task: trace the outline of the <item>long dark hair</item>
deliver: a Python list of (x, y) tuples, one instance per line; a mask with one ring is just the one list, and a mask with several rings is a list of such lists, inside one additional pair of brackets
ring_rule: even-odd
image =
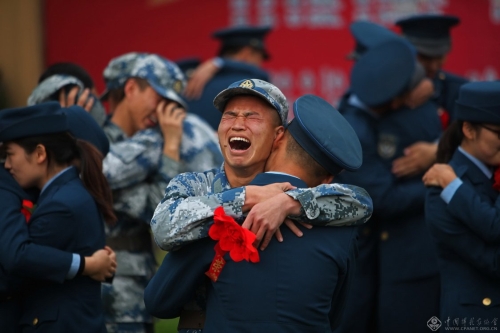
[[(447, 129), (443, 134), (440, 140), (438, 146), (436, 163), (448, 163), (451, 159), (455, 151), (460, 145), (464, 138), (463, 129), (464, 121), (456, 120), (451, 123)], [(479, 129), (479, 124), (468, 122), (472, 127), (477, 130)]]
[(76, 139), (68, 133), (64, 132), (23, 138), (11, 141), (21, 146), (30, 155), (38, 145), (43, 145), (47, 153), (47, 159), (49, 167), (53, 163), (57, 165), (74, 165), (78, 170), (80, 174), (82, 182), (95, 201), (106, 222), (110, 225), (116, 221), (116, 217), (113, 211), (112, 198), (112, 194), (108, 183), (102, 172), (102, 162), (103, 156), (96, 148), (86, 141)]

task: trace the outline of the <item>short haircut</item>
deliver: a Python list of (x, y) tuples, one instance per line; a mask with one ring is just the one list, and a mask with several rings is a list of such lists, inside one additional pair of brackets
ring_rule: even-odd
[[(109, 100), (112, 101), (117, 104), (123, 100), (125, 96), (124, 85), (119, 88), (109, 90)], [(141, 91), (145, 89), (149, 86), (150, 86), (146, 79), (136, 77), (132, 77), (128, 79), (130, 80), (131, 79), (135, 81), (138, 85)]]
[(94, 83), (91, 77), (87, 71), (82, 67), (74, 63), (68, 62), (60, 62), (52, 65), (47, 68), (41, 75), (38, 81), (40, 83), (49, 77), (56, 75), (67, 75), (75, 77), (83, 83), (84, 87), (90, 89), (94, 88)]
[(318, 180), (321, 180), (332, 175), (328, 171), (312, 158), (298, 143), (292, 136), (289, 131), (285, 131), (285, 135), (287, 136), (286, 152), (287, 156), (290, 160), (289, 162), (299, 165), (305, 169), (307, 173), (314, 177)]

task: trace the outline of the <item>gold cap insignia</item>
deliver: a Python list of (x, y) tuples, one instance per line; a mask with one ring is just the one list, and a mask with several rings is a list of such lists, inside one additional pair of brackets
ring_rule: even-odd
[(252, 89), (254, 86), (253, 82), (250, 80), (247, 80), (243, 81), (240, 85), (240, 87)]
[(173, 88), (176, 93), (180, 94), (182, 91), (182, 82), (179, 80), (178, 80), (173, 84)]

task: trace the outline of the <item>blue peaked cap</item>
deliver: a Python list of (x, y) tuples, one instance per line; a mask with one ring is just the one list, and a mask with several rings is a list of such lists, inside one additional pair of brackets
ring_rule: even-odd
[(500, 81), (494, 81), (492, 82), (473, 82), (462, 85), (460, 89), (458, 98), (455, 104), (455, 109), (458, 120), (468, 121), (476, 123), (484, 123), (500, 125)]
[(305, 95), (296, 100), (293, 106), (294, 117), (287, 126), (287, 129), (300, 146), (317, 162), (331, 174), (336, 175), (343, 170), (354, 171), (360, 168), (362, 164), (362, 148), (357, 135), (349, 123), (333, 106), (323, 99), (314, 95)]
[(355, 64), (351, 73), (351, 88), (353, 93), (365, 104), (370, 107), (374, 107), (382, 105), (389, 102), (393, 99), (411, 88), (412, 80), (416, 70), (416, 59), (414, 50), (408, 42), (402, 39), (395, 39), (383, 43), (368, 50)]

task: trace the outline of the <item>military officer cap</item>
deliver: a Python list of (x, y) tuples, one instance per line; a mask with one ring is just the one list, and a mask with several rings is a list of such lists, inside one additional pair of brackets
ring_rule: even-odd
[(396, 21), (396, 25), (401, 27), (403, 36), (409, 40), (416, 48), (419, 53), (431, 57), (437, 57), (442, 56), (449, 52), (451, 48), (451, 42), (450, 31), (451, 27), (458, 25), (460, 21), (458, 17), (449, 15), (441, 15), (428, 14), (424, 15), (418, 15)]
[(495, 81), (493, 82), (473, 82), (462, 85), (460, 89), (458, 98), (455, 105), (457, 117), (458, 120), (469, 121), (475, 123), (484, 123), (500, 125), (500, 81)]
[(233, 97), (240, 95), (250, 95), (258, 97), (270, 104), (278, 113), (284, 127), (287, 121), (288, 109), (288, 104), (285, 96), (277, 87), (270, 83), (259, 79), (245, 79), (233, 83), (215, 97), (213, 104), (219, 111), (223, 112), (228, 101)]
[(87, 141), (99, 149), (104, 156), (109, 150), (109, 142), (105, 134), (101, 128), (92, 117), (81, 106), (74, 106), (67, 108), (62, 108), (58, 102), (46, 102), (30, 106), (17, 108), (5, 109), (0, 112), (0, 142), (9, 141), (29, 137), (64, 132), (69, 132), (75, 137)]
[(350, 26), (350, 30), (356, 42), (355, 49), (349, 56), (352, 59), (356, 60), (369, 49), (384, 42), (399, 38), (399, 36), (390, 30), (380, 25), (371, 22), (365, 21), (355, 21)]
[(415, 53), (410, 44), (402, 39), (395, 39), (378, 45), (367, 51), (355, 64), (351, 73), (351, 84), (352, 92), (365, 104), (370, 107), (380, 106), (391, 101), (391, 100), (405, 92), (410, 90), (416, 70), (416, 60)]
[(6, 109), (0, 112), (0, 142), (8, 141), (33, 136), (64, 132), (69, 130), (67, 119), (65, 114), (58, 111), (62, 108), (58, 102), (48, 102), (32, 106)]
[(362, 163), (362, 149), (357, 135), (349, 123), (333, 106), (323, 99), (317, 96), (311, 95), (305, 95), (297, 99), (293, 106), (294, 117), (288, 125), (287, 129), (300, 146), (317, 162), (331, 174), (336, 175), (343, 170), (354, 171), (360, 168)]
[(191, 77), (195, 69), (200, 65), (201, 61), (199, 58), (191, 57), (189, 58), (184, 58), (176, 61), (177, 65), (188, 79)]
[(223, 46), (250, 46), (258, 50), (262, 51), (265, 59), (269, 59), (269, 54), (265, 46), (264, 39), (267, 34), (271, 31), (271, 27), (267, 26), (256, 27), (250, 26), (237, 26), (239, 27), (234, 27), (222, 29), (214, 32), (212, 36), (220, 40)]
[(106, 85), (106, 90), (100, 99), (107, 99), (109, 90), (116, 89), (123, 87), (128, 79), (135, 77), (145, 79), (154, 90), (161, 96), (165, 98), (179, 103), (185, 108), (187, 108), (186, 102), (181, 96), (186, 84), (185, 78), (179, 67), (174, 63), (156, 54), (138, 53), (129, 53), (112, 59), (104, 70), (103, 75)]

